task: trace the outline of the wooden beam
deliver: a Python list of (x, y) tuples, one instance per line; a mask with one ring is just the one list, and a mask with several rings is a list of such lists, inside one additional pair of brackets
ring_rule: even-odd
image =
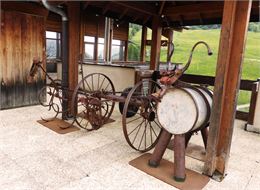
[(233, 130), (235, 115), (239, 83), (240, 83), (241, 69), (248, 25), (252, 1), (231, 1), (225, 0), (224, 9), (222, 21), (221, 36), (220, 40), (219, 51), (216, 74), (214, 92), (212, 112), (212, 116), (210, 120), (209, 135), (207, 146), (207, 152), (204, 173), (210, 176), (219, 177), (220, 180), (224, 178), (227, 166), (230, 150)]
[(146, 47), (147, 33), (147, 28), (146, 26), (142, 26), (142, 30), (141, 43), (140, 59), (141, 62), (145, 62)]
[(159, 68), (160, 55), (161, 41), (162, 26), (161, 25), (160, 18), (158, 16), (154, 16), (153, 18), (152, 27), (152, 42), (151, 51), (150, 68), (152, 70), (158, 70)]
[(130, 9), (143, 13), (150, 15), (158, 16), (157, 15), (156, 7), (152, 7), (152, 6), (146, 3), (135, 1), (137, 2), (133, 2), (129, 1), (127, 2), (117, 1), (113, 1), (113, 3)]
[[(69, 46), (68, 57), (69, 61), (68, 66), (69, 64), (69, 74), (68, 72), (69, 78), (69, 90), (73, 91), (78, 83), (78, 63), (80, 56), (80, 6), (80, 2), (72, 1), (67, 3), (67, 10), (69, 23), (68, 26), (68, 32), (69, 30), (68, 37), (68, 42)], [(71, 103), (72, 93), (69, 93), (69, 106), (71, 106)], [(72, 106), (71, 109), (69, 109), (73, 112)]]
[(151, 16), (147, 16), (147, 17), (148, 18), (144, 19), (143, 24), (144, 25), (147, 23)]
[(185, 5), (181, 6), (166, 6), (162, 14), (167, 15), (165, 16), (187, 15), (185, 14), (203, 13), (218, 12), (223, 10), (223, 2), (221, 1), (214, 1), (210, 2), (205, 2), (194, 4)]
[(122, 19), (127, 12), (128, 10), (128, 8), (125, 8), (127, 9), (123, 9), (125, 10), (120, 14), (119, 19)]
[(22, 2), (16, 1), (18, 2), (12, 1), (3, 1), (1, 7), (1, 9), (10, 11), (14, 11), (26, 13), (30, 14), (35, 15), (46, 17), (48, 16), (49, 11), (45, 8), (39, 4), (37, 3), (32, 3)]
[(89, 5), (91, 2), (92, 1), (86, 1), (83, 6), (83, 9), (86, 9)]
[(158, 15), (162, 15), (163, 10), (165, 5), (165, 1), (162, 1), (160, 7), (159, 12), (158, 10)]
[(112, 3), (108, 2), (102, 12), (103, 15), (108, 11), (111, 5), (111, 4)]

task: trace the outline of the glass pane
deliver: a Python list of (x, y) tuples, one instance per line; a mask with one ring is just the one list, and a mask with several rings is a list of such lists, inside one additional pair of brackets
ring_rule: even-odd
[(104, 59), (104, 45), (102, 44), (98, 44), (98, 57), (99, 61), (100, 59)]
[(54, 32), (46, 31), (46, 38), (50, 38), (57, 39), (57, 32)]
[(98, 43), (100, 43), (104, 44), (104, 38), (98, 38)]
[(89, 42), (94, 43), (95, 41), (95, 37), (89, 36), (84, 36), (84, 42)]
[(84, 58), (87, 59), (94, 59), (94, 44), (85, 44), (85, 51)]
[(112, 46), (112, 60), (124, 61), (122, 60), (124, 60), (124, 56), (125, 48), (124, 46), (119, 46), (116, 45)]
[(47, 39), (46, 42), (46, 55), (47, 59), (50, 58), (56, 58), (57, 56), (57, 40)]

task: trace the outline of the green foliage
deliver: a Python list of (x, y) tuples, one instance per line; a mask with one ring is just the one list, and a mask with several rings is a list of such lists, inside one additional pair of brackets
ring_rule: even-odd
[(140, 54), (141, 38), (142, 26), (136, 24), (130, 23), (129, 26), (129, 35), (128, 52), (128, 60), (131, 61), (136, 61), (140, 60)]
[[(190, 26), (189, 28), (192, 30), (205, 30), (216, 29), (220, 29), (221, 27), (221, 25), (219, 24), (214, 24), (212, 25), (204, 25)], [(256, 32), (260, 32), (260, 23), (258, 22), (251, 22), (250, 24), (249, 22), (248, 31)]]
[(129, 42), (128, 47), (128, 60), (131, 61), (136, 61), (140, 60), (140, 45), (136, 44), (132, 42)]

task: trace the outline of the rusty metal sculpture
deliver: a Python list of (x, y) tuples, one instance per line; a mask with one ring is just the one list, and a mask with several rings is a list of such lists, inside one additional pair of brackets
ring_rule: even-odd
[[(185, 181), (186, 176), (185, 171), (185, 150), (191, 136), (194, 132), (201, 131), (204, 143), (205, 149), (207, 142), (207, 131), (206, 127), (209, 125), (210, 105), (210, 101), (212, 97), (212, 94), (209, 90), (202, 87), (195, 87), (189, 84), (177, 81), (182, 74), (187, 70), (191, 62), (194, 50), (199, 44), (203, 44), (207, 47), (208, 55), (212, 55), (212, 52), (209, 47), (205, 42), (201, 41), (194, 45), (191, 51), (190, 57), (187, 63), (183, 68), (177, 69), (171, 73), (165, 73), (169, 76), (163, 76), (160, 81), (165, 87), (159, 94), (161, 101), (157, 108), (159, 120), (163, 128), (162, 133), (159, 139), (151, 158), (148, 163), (151, 167), (155, 167), (159, 166), (160, 162), (167, 147), (171, 140), (172, 135), (174, 135), (174, 180), (181, 182)], [(179, 103), (183, 101), (187, 100), (190, 99), (190, 102), (194, 101), (194, 106), (195, 114), (193, 114), (193, 120), (190, 119), (192, 116), (189, 111), (188, 104), (186, 108), (184, 105)], [(169, 108), (171, 107), (183, 113), (182, 122), (178, 122), (181, 118), (180, 113), (172, 114), (168, 115), (168, 117), (165, 117), (166, 113), (170, 111)], [(202, 108), (197, 105), (202, 102), (205, 110), (201, 111)], [(200, 96), (200, 100), (196, 100), (196, 96)], [(167, 104), (170, 104), (166, 110), (165, 108)], [(174, 100), (179, 96), (180, 100)], [(185, 126), (185, 122), (187, 124), (191, 126)], [(203, 117), (198, 114), (204, 114)], [(184, 118), (188, 113), (188, 117)], [(173, 116), (173, 119), (169, 118)]]
[(64, 102), (64, 98), (62, 95), (62, 91), (68, 92), (68, 89), (64, 89), (61, 84), (61, 80), (57, 79), (52, 79), (52, 78), (45, 70), (42, 65), (42, 62), (38, 59), (34, 59), (29, 74), (29, 79), (31, 82), (39, 70), (37, 69), (41, 69), (41, 70), (44, 74), (50, 81), (50, 83), (45, 85), (40, 91), (38, 95), (38, 100), (41, 105), (48, 108), (49, 111), (53, 110), (55, 114), (54, 113), (54, 117), (48, 118), (41, 117), (42, 120), (46, 121), (50, 121), (54, 119), (58, 116), (58, 114), (65, 112), (61, 107), (62, 103), (63, 100)]

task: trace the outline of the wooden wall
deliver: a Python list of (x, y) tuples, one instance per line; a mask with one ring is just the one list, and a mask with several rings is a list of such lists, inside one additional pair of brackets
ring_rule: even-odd
[(0, 109), (3, 109), (28, 105), (34, 104), (38, 103), (37, 96), (38, 92), (45, 82), (45, 76), (40, 72), (34, 83), (28, 83), (27, 79), (32, 62), (34, 57), (39, 57), (45, 64), (45, 22), (44, 17), (28, 14), (21, 13), (16, 11), (9, 11), (1, 10), (1, 27), (0, 40), (1, 38), (0, 47), (0, 61), (1, 65), (0, 74), (1, 87), (0, 96)]
[[(96, 36), (104, 38), (105, 26), (105, 17), (100, 15), (98, 16), (95, 15), (97, 14), (87, 12), (82, 14), (82, 19), (83, 31), (85, 35)], [(123, 40), (124, 41), (128, 40), (128, 23), (126, 22), (125, 22), (118, 24), (118, 28), (115, 22), (113, 30), (113, 39)]]

